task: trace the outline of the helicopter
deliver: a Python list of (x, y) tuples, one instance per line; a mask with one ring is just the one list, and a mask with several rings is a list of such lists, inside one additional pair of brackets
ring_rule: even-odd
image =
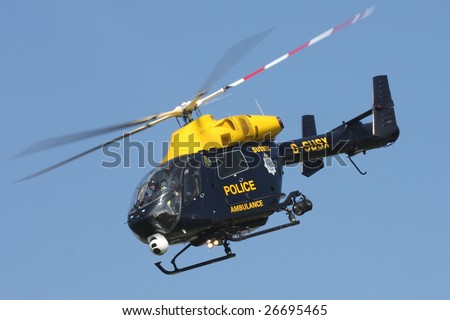
[[(291, 191), (286, 195), (282, 190), (283, 167), (300, 163), (303, 176), (310, 177), (324, 167), (324, 158), (344, 153), (360, 173), (364, 174), (351, 159), (354, 155), (393, 144), (399, 136), (399, 128), (397, 124), (387, 75), (373, 76), (373, 103), (370, 109), (323, 134), (317, 133), (314, 115), (302, 115), (302, 138), (276, 143), (275, 138), (285, 128), (282, 121), (278, 116), (241, 114), (218, 119), (209, 114), (202, 115), (199, 109), (222, 94), (338, 31), (371, 15), (375, 7), (370, 7), (242, 78), (207, 95), (212, 83), (235, 63), (229, 60), (239, 52), (248, 51), (271, 31), (267, 30), (235, 45), (222, 60), (202, 88), (190, 101), (182, 103), (170, 111), (154, 114), (134, 121), (46, 140), (37, 143), (25, 150), (20, 155), (36, 152), (63, 144), (134, 126), (142, 125), (128, 132), (18, 181), (30, 179), (55, 169), (90, 153), (156, 125), (170, 118), (182, 119), (185, 124), (172, 133), (168, 150), (163, 160), (140, 180), (134, 191), (128, 212), (127, 225), (139, 241), (148, 245), (152, 253), (159, 256), (164, 255), (172, 245), (186, 244), (171, 260), (172, 270), (164, 268), (161, 262), (154, 263), (158, 269), (169, 276), (235, 257), (230, 247), (230, 242), (237, 242), (297, 225), (301, 222), (297, 218), (312, 210), (313, 202), (298, 190)], [(226, 251), (223, 256), (182, 267), (177, 266), (176, 259), (192, 246), (197, 247), (205, 245), (210, 248), (220, 246)], [(280, 212), (286, 213), (288, 219), (286, 223), (260, 230), (272, 215)], [(373, 121), (366, 123), (361, 121), (371, 115)]]

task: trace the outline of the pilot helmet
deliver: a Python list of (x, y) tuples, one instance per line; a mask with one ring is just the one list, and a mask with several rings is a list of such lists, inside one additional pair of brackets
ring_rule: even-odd
[(159, 186), (159, 182), (156, 180), (151, 180), (148, 186), (149, 186), (149, 188), (153, 191), (157, 190)]

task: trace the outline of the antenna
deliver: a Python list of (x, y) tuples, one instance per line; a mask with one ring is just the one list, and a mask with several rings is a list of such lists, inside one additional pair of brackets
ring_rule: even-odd
[(260, 105), (257, 100), (256, 98), (255, 101), (262, 115), (265, 115)]

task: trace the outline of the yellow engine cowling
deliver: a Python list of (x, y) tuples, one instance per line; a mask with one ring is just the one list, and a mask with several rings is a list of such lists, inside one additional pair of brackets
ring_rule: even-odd
[(253, 115), (238, 115), (216, 120), (210, 115), (204, 115), (186, 125), (173, 133), (171, 139), (168, 152), (163, 162), (185, 155), (196, 153), (203, 150), (208, 150), (212, 148), (222, 148), (238, 144), (243, 142), (254, 141), (260, 142), (265, 141), (271, 141), (283, 130), (283, 125), (280, 119), (275, 116)]

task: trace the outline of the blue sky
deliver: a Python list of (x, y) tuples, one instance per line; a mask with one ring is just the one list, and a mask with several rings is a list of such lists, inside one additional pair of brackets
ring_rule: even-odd
[[(0, 299), (450, 299), (450, 223), (448, 123), (450, 118), (449, 1), (270, 1), (224, 2), (202, 1), (18, 1), (0, 3), (0, 102), (2, 113), (0, 249)], [(256, 98), (266, 114), (279, 115), (286, 127), (276, 140), (283, 141), (301, 136), (301, 114), (315, 114), (318, 131), (324, 132), (370, 108), (372, 76), (388, 74), (401, 133), (396, 145), (355, 157), (356, 163), (369, 174), (361, 177), (352, 166), (342, 167), (335, 163), (310, 178), (302, 177), (299, 166), (286, 169), (283, 191), (300, 190), (314, 201), (314, 210), (300, 219), (302, 225), (232, 245), (237, 258), (170, 278), (162, 274), (152, 264), (160, 260), (132, 235), (125, 222), (129, 202), (137, 181), (152, 168), (139, 168), (137, 158), (131, 159), (131, 168), (104, 169), (99, 166), (105, 158), (100, 151), (36, 179), (17, 184), (9, 183), (110, 138), (105, 136), (18, 159), (10, 158), (34, 141), (45, 138), (122, 122), (169, 109), (193, 97), (227, 49), (236, 42), (275, 25), (276, 29), (217, 83), (216, 88), (233, 82), (375, 3), (377, 9), (369, 18), (330, 37), (234, 89), (228, 97), (204, 109), (217, 118), (239, 113), (259, 114)], [(168, 140), (171, 132), (179, 126), (173, 119), (133, 137), (138, 141), (153, 141), (157, 146)], [(182, 260), (187, 264), (221, 254), (222, 250), (198, 247)], [(271, 224), (286, 222), (284, 214), (273, 218)], [(164, 157), (157, 148), (154, 157), (158, 160)], [(172, 255), (182, 247), (172, 247), (167, 254)]]

